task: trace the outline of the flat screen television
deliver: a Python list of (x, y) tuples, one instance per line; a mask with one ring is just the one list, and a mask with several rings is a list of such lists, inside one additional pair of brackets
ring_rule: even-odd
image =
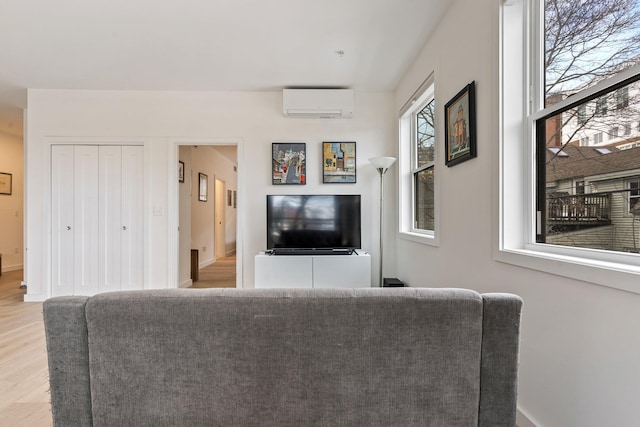
[(280, 248), (293, 250), (316, 249), (357, 249), (361, 247), (361, 195), (267, 195), (267, 249), (272, 250)]

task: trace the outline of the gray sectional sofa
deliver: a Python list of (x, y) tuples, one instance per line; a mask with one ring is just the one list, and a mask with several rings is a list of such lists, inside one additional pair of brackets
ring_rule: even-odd
[(55, 426), (311, 426), (473, 426), (494, 427), (515, 425), (516, 391), (521, 298), (507, 294), (480, 294), (466, 289), (374, 288), (370, 289), (185, 289), (107, 293), (89, 297), (60, 297), (46, 300), (44, 309), (53, 417)]

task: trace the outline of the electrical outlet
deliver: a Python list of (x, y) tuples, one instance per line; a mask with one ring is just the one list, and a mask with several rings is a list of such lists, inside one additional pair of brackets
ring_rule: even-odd
[(203, 252), (207, 251), (206, 250), (206, 246), (203, 246), (202, 249)]
[(14, 253), (17, 254), (19, 253), (19, 248), (15, 248)]

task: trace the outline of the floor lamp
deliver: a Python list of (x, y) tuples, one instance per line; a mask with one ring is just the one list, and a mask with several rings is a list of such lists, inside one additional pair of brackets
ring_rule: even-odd
[(368, 160), (378, 170), (380, 177), (380, 200), (379, 204), (380, 212), (379, 220), (380, 224), (379, 243), (379, 287), (383, 286), (383, 245), (383, 202), (384, 198), (383, 193), (383, 177), (389, 168), (397, 159), (393, 157), (375, 157)]

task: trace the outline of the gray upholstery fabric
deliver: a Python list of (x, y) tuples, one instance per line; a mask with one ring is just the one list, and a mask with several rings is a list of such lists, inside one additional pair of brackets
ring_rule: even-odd
[[(496, 378), (484, 369), (512, 370), (517, 361), (518, 321), (503, 325), (500, 311), (485, 307), (483, 320), (483, 296), (472, 291), (453, 289), (397, 288), (365, 289), (305, 289), (273, 290), (205, 289), (125, 292), (96, 295), (86, 302), (90, 381), (91, 414), (94, 426), (464, 426), (489, 425), (506, 425), (510, 420), (487, 424), (505, 414), (515, 413), (515, 375), (501, 374)], [(53, 381), (68, 382), (73, 378), (52, 377), (52, 404), (68, 406), (67, 385), (53, 387)], [(502, 341), (493, 335), (500, 333), (512, 335), (505, 342), (512, 345), (505, 351), (498, 349)], [(50, 357), (50, 370), (67, 363), (66, 357)], [(67, 298), (55, 298), (46, 303), (51, 308), (67, 304)], [(516, 297), (487, 298), (498, 307)], [(80, 331), (76, 330), (48, 337), (48, 343)], [(49, 352), (65, 352), (61, 346), (49, 344)], [(44, 314), (47, 322), (59, 322), (61, 317)], [(497, 397), (481, 398), (481, 393), (497, 392)], [(493, 331), (488, 335), (482, 331), (488, 327)], [(514, 392), (504, 398), (506, 389)]]
[(483, 331), (481, 375), (481, 392), (479, 418), (479, 427), (490, 427), (515, 426), (516, 417), (519, 335), (512, 332), (519, 331), (521, 311), (523, 303), (520, 298), (510, 294), (483, 294)]
[(48, 355), (48, 359), (53, 418), (55, 426), (92, 426), (92, 418), (89, 370), (89, 362), (85, 305), (89, 297), (66, 297), (61, 299), (51, 299), (44, 302), (43, 307), (43, 312)]

